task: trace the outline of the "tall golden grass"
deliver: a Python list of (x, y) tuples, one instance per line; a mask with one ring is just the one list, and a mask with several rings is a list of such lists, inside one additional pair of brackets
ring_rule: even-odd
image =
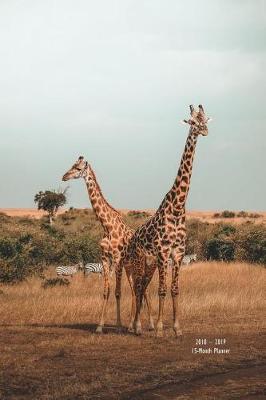
[[(266, 307), (265, 289), (266, 285), (266, 271), (261, 267), (238, 263), (225, 263), (209, 262), (207, 263), (199, 263), (186, 267), (182, 267), (180, 275), (180, 294), (179, 311), (181, 320), (186, 321), (201, 321), (212, 316), (229, 322), (234, 318), (254, 318), (264, 315)], [(97, 276), (84, 277), (81, 273), (70, 279), (71, 283), (68, 287), (58, 287), (45, 289), (41, 287), (42, 280), (33, 277), (26, 282), (11, 286), (2, 286), (2, 293), (0, 297), (0, 318), (1, 324), (13, 325), (44, 324), (90, 324), (97, 323), (102, 299), (102, 290), (103, 280)], [(124, 325), (128, 325), (131, 300), (129, 287), (124, 276), (122, 292), (122, 317)], [(157, 293), (158, 285), (157, 273), (150, 286), (150, 292), (152, 299), (153, 313), (156, 318), (158, 299)], [(115, 300), (112, 289), (108, 307), (106, 322), (110, 324), (115, 324)], [(167, 295), (165, 314), (167, 325), (171, 324), (171, 296)], [(143, 315), (144, 325), (146, 318), (146, 313), (144, 308)], [(168, 278), (168, 287), (170, 287), (170, 272)], [(114, 276), (111, 283), (114, 290)]]

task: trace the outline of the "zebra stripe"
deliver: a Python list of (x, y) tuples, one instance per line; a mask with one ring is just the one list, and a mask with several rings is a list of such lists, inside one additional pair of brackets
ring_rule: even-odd
[(103, 265), (100, 263), (87, 263), (84, 267), (84, 275), (89, 275), (90, 273), (103, 274)]
[(190, 255), (186, 255), (183, 257), (182, 264), (187, 265), (191, 263), (196, 262), (197, 258), (197, 255), (195, 254), (188, 254)]
[(82, 268), (82, 264), (80, 263), (70, 266), (60, 266), (56, 267), (56, 272), (58, 276), (72, 276), (78, 272), (78, 270)]
[[(197, 255), (195, 254), (184, 255), (182, 262), (182, 265), (186, 265), (186, 266), (191, 263), (196, 262), (197, 258)], [(172, 259), (169, 259), (169, 263), (168, 261), (170, 267), (172, 267), (173, 263)]]

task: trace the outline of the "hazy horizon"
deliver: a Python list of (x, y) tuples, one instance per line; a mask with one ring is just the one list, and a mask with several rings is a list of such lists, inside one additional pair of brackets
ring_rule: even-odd
[(61, 177), (79, 156), (83, 155), (93, 167), (104, 195), (113, 206), (120, 209), (156, 209), (174, 181), (188, 132), (188, 127), (180, 124), (180, 120), (189, 116), (188, 105), (202, 103), (213, 120), (209, 125), (209, 135), (198, 139), (187, 209), (193, 210), (265, 210), (266, 189), (264, 164), (266, 149), (265, 115), (266, 87), (265, 66), (266, 0), (210, 0), (182, 2), (157, 0), (145, 1), (117, 0), (113, 2), (102, 0), (95, 2), (82, 0), (34, 1), (5, 0), (0, 3), (0, 44), (1, 64), (0, 84), (1, 92), (0, 123), (1, 137), (0, 166), (2, 173), (0, 192), (0, 208), (34, 208), (34, 194), (41, 190), (69, 187), (69, 205), (77, 208), (90, 206), (85, 185), (81, 180), (62, 182)]

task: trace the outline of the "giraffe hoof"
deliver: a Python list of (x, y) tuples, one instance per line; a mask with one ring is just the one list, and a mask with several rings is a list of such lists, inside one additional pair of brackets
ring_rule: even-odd
[(96, 333), (98, 334), (102, 334), (103, 332), (103, 327), (100, 325), (98, 325), (96, 329)]
[(177, 340), (182, 341), (183, 337), (182, 332), (181, 330), (174, 330), (175, 336)]
[(160, 330), (157, 329), (156, 333), (156, 337), (160, 337), (158, 338), (163, 337), (163, 330), (160, 329)]
[(135, 335), (140, 336), (142, 334), (142, 330), (141, 327), (137, 327), (135, 330)]
[(128, 328), (128, 332), (130, 333), (134, 333), (134, 328), (131, 324)]
[(155, 329), (154, 325), (152, 324), (150, 324), (148, 330), (150, 331), (154, 331)]

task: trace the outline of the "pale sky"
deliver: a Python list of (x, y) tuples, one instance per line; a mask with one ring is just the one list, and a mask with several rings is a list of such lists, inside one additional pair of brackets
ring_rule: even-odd
[[(1, 138), (0, 161), (1, 174), (0, 207), (32, 207), (34, 195), (38, 190), (65, 188), (67, 184), (61, 181), (62, 176), (80, 154), (92, 164), (105, 196), (114, 207), (136, 209), (157, 208), (174, 181), (188, 132), (188, 127), (180, 124), (180, 120), (189, 116), (188, 105), (203, 103), (207, 114), (214, 119), (209, 126), (209, 135), (198, 140), (188, 203), (188, 208), (202, 210), (234, 209), (239, 210), (265, 210), (266, 187), (265, 183), (266, 123), (266, 55), (265, 48), (266, 26), (266, 0), (133, 0), (0, 0), (0, 126)], [(69, 181), (69, 206), (80, 207), (90, 206), (84, 181)]]

